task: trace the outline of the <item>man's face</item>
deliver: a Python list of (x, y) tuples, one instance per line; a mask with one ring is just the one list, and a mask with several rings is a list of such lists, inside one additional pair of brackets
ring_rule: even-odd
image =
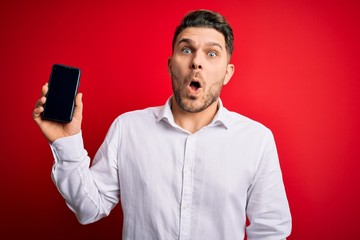
[(168, 66), (172, 81), (172, 86), (174, 95), (176, 102), (182, 110), (189, 112), (199, 112), (205, 109), (213, 103), (217, 101), (222, 88), (230, 79), (234, 71), (234, 65), (228, 64), (229, 58), (225, 44), (225, 39), (223, 35), (215, 29), (198, 27), (191, 27), (183, 30), (178, 36), (175, 42), (173, 54), (169, 61)]

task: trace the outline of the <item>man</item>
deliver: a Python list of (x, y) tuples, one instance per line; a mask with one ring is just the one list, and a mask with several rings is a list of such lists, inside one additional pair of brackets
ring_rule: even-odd
[[(51, 145), (55, 160), (52, 172), (53, 180), (69, 206), (75, 213), (79, 221), (84, 224), (90, 223), (108, 215), (114, 206), (121, 200), (124, 216), (123, 229), (123, 239), (139, 240), (150, 239), (189, 239), (206, 240), (215, 239), (224, 240), (243, 239), (246, 230), (248, 239), (285, 239), (291, 232), (291, 218), (283, 183), (276, 148), (272, 134), (266, 127), (239, 114), (231, 112), (224, 108), (219, 97), (222, 87), (228, 83), (234, 72), (234, 67), (230, 62), (233, 46), (233, 32), (225, 18), (217, 13), (205, 10), (197, 10), (186, 15), (176, 30), (173, 41), (173, 52), (167, 63), (172, 82), (173, 94), (163, 107), (155, 107), (123, 114), (114, 121), (90, 168), (90, 160), (83, 146), (81, 134), (82, 107), (81, 94), (77, 94), (74, 118), (70, 124), (61, 124), (42, 120), (41, 115), (46, 98), (47, 84), (42, 88), (42, 97), (38, 100), (32, 116)], [(246, 217), (251, 223), (246, 227)]]

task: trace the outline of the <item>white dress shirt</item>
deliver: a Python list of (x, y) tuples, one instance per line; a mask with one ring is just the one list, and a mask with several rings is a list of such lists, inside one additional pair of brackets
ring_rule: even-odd
[[(244, 239), (245, 229), (248, 239), (277, 240), (286, 238), (291, 233), (291, 217), (284, 187), (275, 144), (271, 131), (262, 125), (241, 115), (225, 109), (219, 100), (219, 110), (211, 123), (193, 134), (181, 128), (174, 122), (169, 99), (165, 105), (126, 113), (118, 117), (113, 123), (90, 168), (90, 160), (84, 147), (81, 134), (56, 140), (51, 146), (55, 159), (52, 174), (54, 182), (69, 206), (82, 224), (90, 223), (108, 215), (120, 199), (124, 215), (123, 228), (123, 240), (227, 240)], [(246, 227), (246, 217), (251, 224)]]

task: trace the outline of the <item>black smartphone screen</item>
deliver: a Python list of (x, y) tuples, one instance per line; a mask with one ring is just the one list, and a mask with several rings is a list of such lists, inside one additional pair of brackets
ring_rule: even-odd
[(48, 86), (47, 100), (44, 106), (44, 111), (42, 117), (45, 119), (62, 122), (71, 122), (73, 114), (74, 108), (74, 102), (77, 91), (79, 85), (80, 73), (80, 69), (73, 67), (58, 64), (54, 64), (52, 69)]

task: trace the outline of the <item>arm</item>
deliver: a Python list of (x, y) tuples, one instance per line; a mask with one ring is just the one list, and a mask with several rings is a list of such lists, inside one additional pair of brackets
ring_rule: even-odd
[(54, 155), (55, 161), (52, 171), (52, 177), (54, 182), (70, 208), (74, 211), (79, 220), (82, 224), (93, 222), (104, 216), (108, 215), (110, 211), (118, 201), (118, 183), (115, 160), (117, 148), (111, 144), (116, 142), (114, 134), (108, 134), (107, 138), (100, 149), (94, 160), (93, 167), (89, 169), (90, 160), (85, 149), (84, 149), (81, 135), (82, 107), (81, 94), (76, 95), (75, 107), (73, 119), (70, 123), (65, 124), (52, 121), (42, 120), (41, 115), (44, 109), (43, 106), (46, 101), (46, 94), (48, 90), (48, 86), (46, 83), (41, 90), (41, 97), (37, 102), (33, 114), (33, 118), (46, 138), (50, 143)]
[(291, 229), (291, 217), (287, 199), (284, 186), (274, 139), (271, 133), (269, 131), (262, 156), (255, 177), (251, 186), (248, 191), (247, 210), (247, 214), (250, 224), (246, 230), (248, 238), (250, 240), (260, 239), (265, 240), (273, 240), (286, 239), (286, 237), (290, 235)]
[(55, 160), (52, 171), (52, 178), (59, 191), (65, 199), (68, 206), (76, 215), (80, 223), (87, 224), (98, 220), (103, 217), (108, 215), (113, 208), (119, 201), (119, 184), (117, 172), (117, 166), (116, 161), (118, 137), (117, 125), (113, 124), (108, 133), (104, 142), (97, 153), (93, 161), (91, 169), (89, 168), (90, 160), (85, 149), (84, 150), (81, 134), (59, 139), (51, 145)]

